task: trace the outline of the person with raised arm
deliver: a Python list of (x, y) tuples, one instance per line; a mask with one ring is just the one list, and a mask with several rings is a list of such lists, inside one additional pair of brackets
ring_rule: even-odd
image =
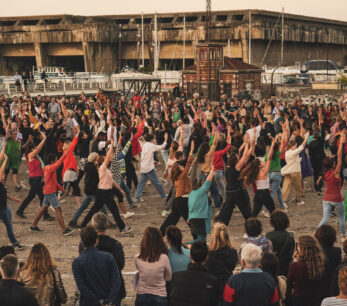
[(20, 200), (7, 193), (7, 190), (4, 184), (5, 170), (6, 165), (7, 161), (7, 155), (5, 154), (6, 140), (4, 137), (2, 140), (3, 146), (0, 155), (0, 165), (2, 161), (3, 162), (0, 168), (0, 217), (5, 225), (8, 237), (13, 247), (19, 250), (25, 248), (17, 241), (13, 232), (12, 221), (11, 210), (7, 202), (7, 198), (8, 199), (15, 201), (19, 203), (21, 202)]

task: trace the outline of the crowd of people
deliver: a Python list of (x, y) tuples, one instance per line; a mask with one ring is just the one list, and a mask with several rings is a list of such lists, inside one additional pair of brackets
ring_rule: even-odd
[[(343, 181), (347, 174), (347, 96), (341, 97), (335, 104), (313, 103), (307, 106), (299, 98), (288, 101), (273, 98), (256, 101), (223, 96), (216, 102), (200, 99), (198, 93), (189, 99), (177, 91), (150, 98), (135, 91), (133, 98), (107, 97), (100, 89), (96, 96), (62, 97), (30, 97), (28, 93), (11, 99), (0, 95), (0, 216), (5, 226), (11, 245), (0, 247), (0, 305), (60, 305), (68, 301), (60, 273), (46, 245), (38, 243), (31, 248), (25, 262), (20, 263), (15, 253), (25, 248), (16, 238), (18, 233), (13, 230), (10, 200), (19, 203), (15, 212), (16, 218), (27, 219), (25, 210), (37, 196), (40, 206), (28, 229), (34, 233), (45, 231), (39, 224), (41, 218), (59, 224), (62, 236), (71, 235), (77, 228), (80, 232), (79, 256), (72, 261), (72, 270), (76, 286), (75, 303), (82, 306), (120, 305), (127, 294), (122, 273), (125, 263), (123, 245), (106, 233), (108, 228), (117, 228), (122, 235), (132, 231), (126, 220), (134, 216), (140, 205), (147, 205), (144, 196), (148, 180), (160, 196), (157, 204), (161, 205), (163, 221), (160, 227), (146, 227), (135, 259), (136, 273), (133, 280), (137, 306), (280, 305), (294, 306), (347, 305), (347, 242), (345, 222), (347, 203), (342, 194)], [(313, 234), (296, 237), (288, 230), (290, 222), (287, 213), (304, 204), (304, 193), (308, 191), (322, 196), (322, 218)], [(238, 249), (233, 246), (229, 225), (236, 207), (244, 219), (244, 241)], [(24, 187), (18, 177), (19, 167), (24, 159), (28, 170), (29, 192), (23, 200), (6, 191), (11, 173), (15, 194)], [(61, 205), (69, 196), (77, 205), (72, 219), (67, 221)], [(264, 233), (259, 213), (268, 218), (273, 231)], [(337, 216), (339, 231), (328, 223), (331, 216)], [(183, 239), (182, 231), (188, 229), (192, 239)], [(182, 217), (186, 228), (176, 227)], [(343, 243), (343, 249), (333, 245), (338, 242)], [(49, 213), (50, 206), (55, 216)]]

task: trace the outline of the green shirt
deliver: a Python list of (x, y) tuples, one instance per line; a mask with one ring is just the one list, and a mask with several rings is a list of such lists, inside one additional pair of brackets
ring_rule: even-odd
[(173, 120), (175, 123), (178, 122), (179, 118), (180, 120), (180, 113), (179, 112), (177, 113), (173, 113)]
[[(274, 157), (271, 161), (270, 164), (270, 168), (269, 172), (279, 171), (281, 170), (280, 157), (280, 152), (278, 149)], [(266, 162), (268, 158), (268, 154), (266, 154), (265, 159)]]

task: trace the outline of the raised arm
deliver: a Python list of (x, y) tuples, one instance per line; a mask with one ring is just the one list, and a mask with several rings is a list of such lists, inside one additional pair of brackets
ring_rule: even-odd
[(179, 147), (183, 149), (184, 143), (184, 129), (183, 122), (180, 127), (180, 134), (179, 143)]
[(345, 132), (341, 134), (340, 143), (338, 150), (337, 158), (338, 156), (338, 158), (336, 167), (334, 171), (334, 174), (335, 178), (339, 178), (340, 177), (340, 173), (342, 164), (342, 154), (344, 146), (346, 142), (346, 136)]
[(264, 172), (267, 174), (269, 171), (271, 163), (271, 161), (273, 153), (274, 146), (277, 140), (277, 136), (276, 138), (272, 140), (272, 142), (269, 153), (267, 159), (266, 166), (265, 164)]
[(32, 161), (32, 160), (42, 149), (44, 145), (46, 140), (46, 136), (45, 133), (41, 132), (40, 132), (42, 139), (38, 146), (31, 152), (28, 155), (28, 160), (31, 161)]
[(62, 100), (59, 100), (59, 103), (64, 116), (67, 117), (67, 111), (65, 106)]
[(110, 145), (109, 150), (108, 150), (105, 158), (104, 163), (106, 166), (107, 167), (109, 163), (112, 159), (113, 155), (113, 145), (114, 147), (113, 137), (110, 142), (111, 142)]

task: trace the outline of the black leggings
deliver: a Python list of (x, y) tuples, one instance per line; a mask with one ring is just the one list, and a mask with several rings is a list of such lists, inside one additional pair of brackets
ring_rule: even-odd
[(111, 213), (116, 223), (120, 230), (122, 230), (126, 227), (123, 221), (120, 216), (118, 208), (113, 198), (113, 194), (112, 190), (106, 190), (98, 189), (96, 195), (96, 199), (94, 204), (84, 219), (81, 225), (81, 227), (85, 227), (93, 216), (96, 213), (100, 211), (104, 204), (107, 206)]
[(275, 209), (275, 205), (272, 197), (271, 196), (269, 189), (260, 189), (262, 190), (257, 190), (254, 197), (254, 201), (252, 217), (257, 217), (263, 205), (267, 208), (270, 213)]
[(35, 197), (37, 195), (39, 198), (40, 202), (40, 206), (42, 206), (42, 202), (44, 197), (43, 192), (43, 186), (42, 177), (29, 177), (30, 190), (27, 196), (23, 201), (17, 211), (23, 213), (25, 209)]
[(250, 200), (247, 190), (241, 189), (243, 190), (238, 190), (233, 192), (227, 191), (226, 192), (226, 199), (224, 204), (221, 209), (220, 214), (216, 217), (216, 221), (221, 222), (228, 226), (229, 223), (232, 216), (233, 211), (236, 205), (239, 209), (245, 220), (246, 220), (251, 217), (251, 213)]
[(171, 225), (176, 225), (181, 217), (186, 221), (187, 221), (188, 217), (188, 197), (178, 197), (173, 200), (172, 206), (172, 210), (171, 212), (165, 220), (163, 224), (161, 225), (160, 230), (160, 231), (164, 237), (165, 236), (166, 228)]
[(138, 183), (138, 179), (137, 177), (135, 168), (133, 162), (131, 162), (126, 164), (126, 182), (129, 189), (130, 190), (131, 190), (132, 182), (134, 185), (136, 190)]

